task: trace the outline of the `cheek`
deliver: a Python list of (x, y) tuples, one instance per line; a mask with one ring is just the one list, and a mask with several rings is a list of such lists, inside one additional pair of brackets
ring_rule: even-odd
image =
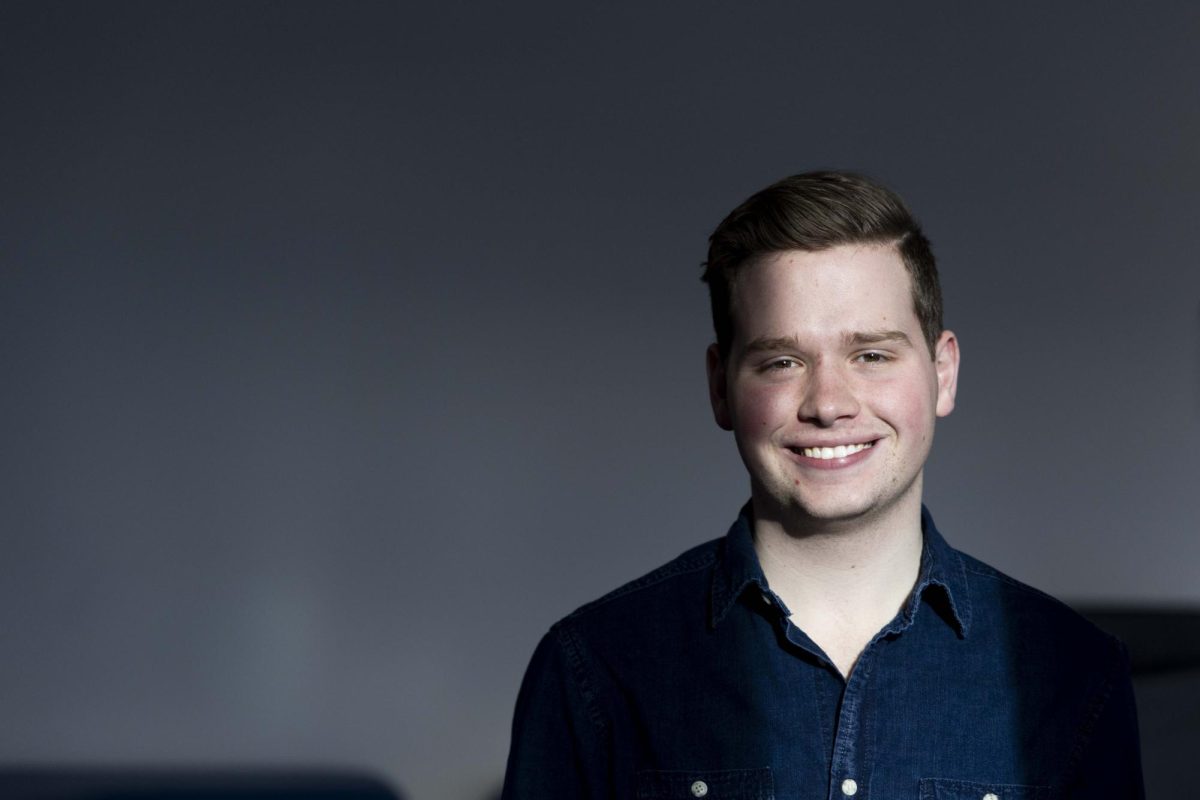
[(875, 406), (878, 415), (886, 420), (895, 428), (920, 440), (927, 440), (930, 436), (935, 416), (934, 401), (922, 387), (895, 385), (890, 391), (881, 393)]
[(772, 430), (785, 423), (794, 416), (794, 404), (790, 402), (787, 393), (777, 387), (757, 386), (740, 391), (737, 397), (736, 412), (736, 426), (748, 434), (754, 434)]

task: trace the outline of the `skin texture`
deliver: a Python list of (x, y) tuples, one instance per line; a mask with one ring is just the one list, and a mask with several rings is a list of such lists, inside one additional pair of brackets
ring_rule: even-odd
[[(893, 245), (849, 245), (816, 252), (787, 250), (744, 267), (733, 290), (734, 335), (727, 360), (714, 344), (707, 352), (710, 397), (717, 424), (733, 432), (751, 481), (755, 547), (770, 587), (787, 605), (792, 620), (813, 639), (843, 676), (848, 676), (867, 642), (898, 610), (916, 580), (922, 545), (920, 514), (923, 467), (931, 447), (936, 418), (953, 410), (959, 360), (955, 334), (942, 332), (931, 354), (914, 311), (909, 275)], [(865, 444), (870, 448), (825, 460), (803, 454), (802, 448)]]
[[(707, 355), (710, 395), (717, 424), (733, 433), (750, 476), (756, 521), (777, 523), (793, 535), (865, 527), (907, 528), (919, 523), (922, 469), (932, 443), (935, 419), (953, 410), (959, 359), (957, 340), (951, 331), (942, 333), (931, 355), (913, 308), (910, 277), (893, 245), (845, 245), (818, 252), (790, 251), (774, 254), (746, 267), (738, 277), (733, 294), (734, 335), (727, 361), (713, 345)], [(799, 447), (872, 442), (871, 448), (843, 459), (819, 460), (797, 453)]]

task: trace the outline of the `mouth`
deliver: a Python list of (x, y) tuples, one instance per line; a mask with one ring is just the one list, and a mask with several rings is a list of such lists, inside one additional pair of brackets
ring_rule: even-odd
[(827, 447), (788, 447), (793, 453), (818, 460), (829, 460), (845, 458), (873, 447), (874, 441)]

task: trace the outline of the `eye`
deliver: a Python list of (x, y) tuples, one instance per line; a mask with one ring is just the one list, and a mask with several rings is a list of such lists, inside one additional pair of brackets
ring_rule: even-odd
[(885, 353), (874, 351), (870, 351), (859, 354), (855, 359), (861, 363), (872, 364), (881, 364), (890, 361), (891, 357)]
[(769, 370), (779, 371), (784, 370), (791, 369), (799, 365), (794, 359), (786, 358), (780, 358), (768, 363), (765, 367)]

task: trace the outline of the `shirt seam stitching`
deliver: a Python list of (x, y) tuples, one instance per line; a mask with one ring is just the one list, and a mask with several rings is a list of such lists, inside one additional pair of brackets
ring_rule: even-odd
[(608, 724), (598, 705), (596, 689), (592, 685), (583, 653), (583, 646), (578, 634), (564, 624), (558, 626), (558, 639), (566, 657), (573, 678), (584, 702), (590, 720), (602, 734), (607, 730)]
[(1110, 660), (1105, 682), (1099, 691), (1094, 693), (1092, 700), (1087, 709), (1084, 721), (1080, 728), (1080, 734), (1072, 751), (1068, 771), (1068, 775), (1074, 775), (1078, 769), (1089, 746), (1098, 723), (1112, 696), (1116, 683), (1120, 676), (1123, 659), (1124, 645), (1117, 639), (1108, 634), (1109, 643), (1113, 654)]
[(642, 577), (634, 580), (591, 602), (587, 603), (568, 615), (566, 619), (574, 619), (582, 617), (614, 601), (677, 577), (697, 572), (711, 567), (716, 562), (716, 553), (710, 551), (681, 561), (677, 559)]
[(966, 559), (961, 559), (965, 571), (977, 577), (991, 579), (1005, 584), (1020, 591), (1051, 601), (1057, 605), (1070, 609), (1070, 606), (1054, 596), (1018, 580), (994, 569), (973, 567)]

